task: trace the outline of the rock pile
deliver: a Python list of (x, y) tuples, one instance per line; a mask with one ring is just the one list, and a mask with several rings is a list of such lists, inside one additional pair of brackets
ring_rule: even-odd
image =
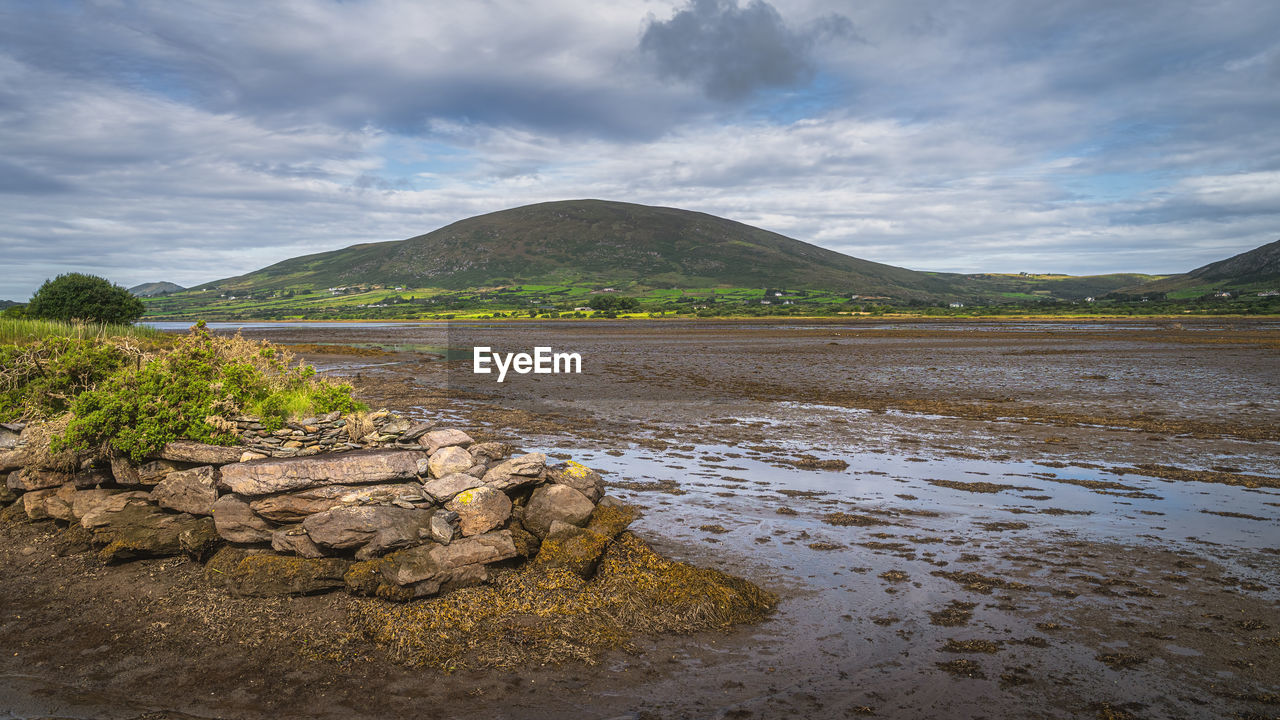
[(463, 431), (412, 423), (384, 410), (358, 418), (311, 418), (270, 433), (251, 417), (236, 420), (244, 444), (230, 448), (175, 441), (142, 464), (118, 456), (105, 463), (82, 462), (72, 469), (49, 453), (37, 426), (0, 425), (0, 471), (8, 473), (1, 500), (6, 517), (61, 522), (96, 547), (102, 561), (183, 554), (208, 563), (209, 575), (236, 593), (250, 595), (301, 594), (344, 588), (354, 593), (406, 600), (487, 581), (492, 563), (534, 561), (589, 577), (608, 544), (626, 528), (633, 516), (618, 500), (606, 497), (600, 475), (575, 461), (552, 465), (543, 453), (514, 454), (509, 444), (476, 441)]
[(416, 424), (385, 409), (376, 412), (345, 417), (336, 412), (324, 416), (307, 418), (286, 423), (281, 429), (269, 430), (258, 418), (248, 417), (233, 418), (235, 430), (244, 445), (254, 452), (273, 457), (307, 456), (327, 452), (339, 452), (374, 447), (415, 447), (417, 438), (431, 429), (431, 424), (424, 423)]

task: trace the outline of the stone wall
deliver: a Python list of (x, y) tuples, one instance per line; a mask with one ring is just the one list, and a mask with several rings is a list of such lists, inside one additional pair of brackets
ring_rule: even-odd
[(103, 561), (184, 554), (209, 564), (210, 576), (237, 593), (255, 595), (320, 592), (340, 588), (404, 601), (488, 580), (490, 564), (527, 561), (561, 565), (588, 577), (603, 548), (632, 520), (630, 510), (605, 495), (601, 476), (577, 462), (550, 464), (543, 453), (515, 453), (506, 443), (478, 442), (460, 430), (413, 423), (381, 410), (364, 416), (309, 418), (271, 433), (253, 418), (236, 419), (243, 445), (225, 448), (188, 442), (173, 442), (143, 464), (116, 457), (105, 463), (84, 462), (71, 470), (54, 462), (40, 440), (49, 434), (34, 427), (0, 426), (0, 472), (8, 472), (0, 500), (7, 516), (64, 523), (92, 543)]

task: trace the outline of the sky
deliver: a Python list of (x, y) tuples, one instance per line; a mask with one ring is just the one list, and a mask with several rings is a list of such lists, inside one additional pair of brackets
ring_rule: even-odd
[(0, 299), (24, 300), (46, 279), (70, 271), (100, 274), (124, 286), (163, 279), (187, 286), (243, 273), (298, 255), (422, 234), (466, 217), (536, 202), (588, 197), (685, 208), (727, 217), (862, 258), (922, 270), (965, 272), (1182, 272), (1280, 238), (1280, 4), (1273, 0), (987, 0), (616, 0), (610, 1), (230, 0), (0, 0)]

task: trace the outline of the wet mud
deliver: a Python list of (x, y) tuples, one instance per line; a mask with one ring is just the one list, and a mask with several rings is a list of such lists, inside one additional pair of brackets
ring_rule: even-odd
[[(203, 589), (194, 567), (173, 559), (103, 568), (45, 525), (3, 528), (3, 646), (0, 716), (135, 717), (431, 717), (770, 718), (793, 717), (1270, 718), (1280, 710), (1280, 325), (1235, 320), (1198, 322), (893, 324), (609, 323), (256, 329), (248, 332), (282, 342), (386, 349), (384, 356), (311, 353), (321, 368), (350, 377), (370, 403), (468, 429), (474, 435), (567, 454), (603, 472), (611, 492), (643, 508), (634, 530), (663, 554), (747, 577), (781, 596), (778, 610), (765, 623), (724, 634), (650, 638), (599, 663), (450, 673), (399, 666), (372, 646), (358, 663), (327, 655), (350, 601), (338, 596), (267, 601), (231, 600)], [(501, 384), (471, 373), (463, 351), (476, 344), (512, 351), (543, 345), (583, 354), (584, 375), (522, 375)]]

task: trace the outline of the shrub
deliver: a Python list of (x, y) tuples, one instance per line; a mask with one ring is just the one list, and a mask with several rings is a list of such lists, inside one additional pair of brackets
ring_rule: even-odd
[(239, 337), (213, 337), (199, 324), (170, 349), (134, 366), (124, 367), (95, 388), (79, 394), (70, 405), (73, 417), (59, 443), (83, 451), (107, 445), (138, 460), (159, 450), (166, 443), (180, 439), (230, 446), (238, 441), (227, 418), (247, 413), (260, 414), (268, 427), (279, 428), (289, 416), (335, 411), (349, 412), (363, 407), (351, 398), (351, 387), (315, 377), (314, 369), (301, 363), (293, 364), (293, 356), (262, 342), (252, 342)]
[(124, 289), (100, 277), (78, 273), (69, 273), (45, 282), (32, 297), (25, 312), (28, 317), (69, 321), (75, 319), (96, 323), (131, 324), (140, 318), (146, 310), (142, 301)]

